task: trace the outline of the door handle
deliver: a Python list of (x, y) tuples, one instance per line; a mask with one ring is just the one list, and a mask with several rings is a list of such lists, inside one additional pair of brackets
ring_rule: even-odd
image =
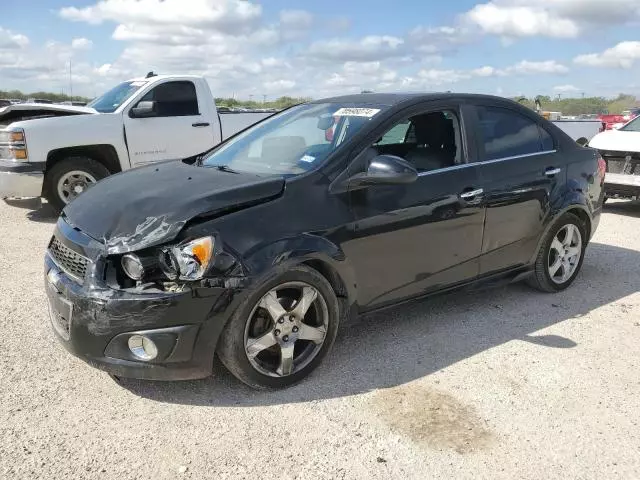
[(202, 122), (204, 123), (194, 123), (193, 122), (192, 127), (206, 127), (210, 126), (210, 123)]
[(473, 198), (482, 194), (483, 194), (484, 190), (482, 188), (473, 190), (469, 191), (466, 191), (460, 194), (461, 199), (468, 199)]
[(545, 170), (545, 175), (549, 177), (552, 177), (561, 172), (561, 168), (558, 168), (550, 167)]

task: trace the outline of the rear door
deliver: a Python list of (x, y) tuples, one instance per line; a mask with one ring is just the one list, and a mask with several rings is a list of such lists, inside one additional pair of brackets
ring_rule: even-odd
[(553, 203), (561, 198), (566, 181), (566, 166), (561, 154), (556, 149), (556, 143), (550, 133), (544, 129), (533, 112), (529, 115), (514, 109), (489, 105), (475, 105), (475, 131), (479, 153), (479, 171), (486, 209), (485, 225), (480, 262), (480, 275), (495, 273), (528, 263), (533, 255)]
[(214, 145), (214, 135), (213, 128), (220, 128), (212, 124), (209, 117), (203, 110), (207, 108), (199, 100), (194, 83), (188, 80), (169, 81), (156, 85), (137, 102), (132, 105), (132, 109), (141, 101), (156, 101), (157, 115), (147, 118), (130, 118), (128, 109), (124, 114), (125, 133), (132, 167), (163, 160), (185, 158), (204, 152)]

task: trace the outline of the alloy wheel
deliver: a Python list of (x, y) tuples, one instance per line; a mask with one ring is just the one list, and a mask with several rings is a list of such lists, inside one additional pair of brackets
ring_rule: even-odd
[(74, 170), (68, 172), (61, 176), (58, 182), (57, 187), (58, 196), (66, 205), (92, 185), (96, 183), (96, 180), (94, 176), (86, 172), (78, 170)]
[(305, 368), (320, 352), (326, 338), (329, 319), (327, 304), (321, 293), (315, 287), (303, 282), (287, 282), (270, 289), (253, 309), (246, 323), (244, 339), (245, 352), (250, 363), (258, 372), (273, 377), (283, 377), (291, 375)]
[(562, 227), (556, 234), (550, 246), (548, 261), (548, 272), (552, 281), (557, 284), (562, 284), (568, 281), (572, 276), (578, 267), (582, 253), (582, 236), (580, 230), (576, 225), (569, 223)]

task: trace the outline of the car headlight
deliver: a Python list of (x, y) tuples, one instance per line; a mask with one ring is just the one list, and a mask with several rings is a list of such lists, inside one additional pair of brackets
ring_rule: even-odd
[(127, 254), (122, 257), (121, 262), (122, 267), (124, 271), (131, 279), (136, 280), (141, 280), (144, 275), (145, 271), (144, 267), (142, 262), (138, 256), (134, 254)]
[(213, 237), (204, 237), (194, 240), (171, 247), (166, 247), (161, 250), (159, 256), (159, 263), (164, 274), (171, 280), (179, 279), (184, 280), (197, 280), (201, 279), (209, 266), (213, 258), (214, 245), (214, 241)]

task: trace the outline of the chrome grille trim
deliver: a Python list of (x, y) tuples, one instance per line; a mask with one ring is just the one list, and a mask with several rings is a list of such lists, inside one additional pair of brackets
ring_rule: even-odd
[(51, 257), (61, 270), (76, 281), (82, 283), (86, 274), (89, 261), (87, 258), (77, 253), (64, 245), (54, 236), (49, 244), (48, 251)]

